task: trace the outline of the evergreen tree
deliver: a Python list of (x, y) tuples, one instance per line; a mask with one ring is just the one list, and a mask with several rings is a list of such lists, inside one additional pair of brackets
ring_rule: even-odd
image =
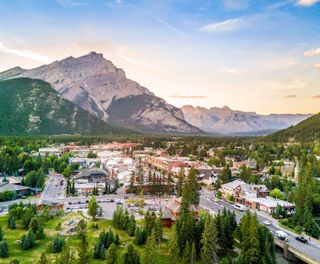
[(182, 191), (183, 201), (187, 204), (199, 205), (200, 197), (199, 191), (200, 187), (196, 177), (196, 170), (192, 168), (189, 172), (186, 183), (185, 184)]
[(195, 244), (193, 241), (191, 248), (190, 260), (190, 264), (195, 264), (196, 262), (196, 249)]
[(0, 241), (2, 241), (4, 237), (4, 235), (1, 225), (0, 227)]
[(38, 264), (47, 264), (48, 262), (47, 258), (46, 257), (45, 253), (42, 253), (40, 257), (40, 261), (39, 259)]
[(57, 258), (56, 263), (59, 264), (74, 264), (75, 258), (74, 259), (75, 253), (70, 247), (67, 243), (63, 248), (62, 252), (61, 253), (60, 257)]
[(136, 227), (135, 234), (135, 241), (136, 245), (140, 245), (145, 244), (146, 240), (146, 234), (144, 230), (139, 228), (140, 227)]
[(177, 197), (183, 196), (182, 195), (183, 186), (184, 178), (184, 173), (182, 170), (178, 175), (178, 180), (176, 186), (176, 193)]
[(65, 240), (62, 238), (58, 236), (54, 238), (52, 246), (52, 252), (54, 253), (58, 253), (62, 251), (65, 244)]
[(191, 256), (191, 247), (188, 241), (187, 241), (186, 245), (184, 249), (183, 256), (183, 263), (186, 264), (190, 264)]
[(160, 217), (159, 216), (156, 220), (153, 228), (154, 230), (156, 240), (156, 244), (158, 244), (158, 246), (161, 242), (163, 237), (163, 230)]
[(77, 236), (80, 241), (79, 243), (78, 250), (79, 260), (80, 264), (86, 264), (89, 262), (88, 245), (89, 245), (87, 240), (86, 229), (86, 224), (85, 220), (81, 219), (77, 225)]
[(210, 264), (217, 263), (218, 259), (217, 255), (218, 251), (217, 242), (217, 229), (211, 216), (211, 215), (206, 216), (204, 231), (202, 237), (202, 243), (203, 245), (201, 249), (201, 256), (203, 263), (204, 264)]
[(110, 247), (108, 249), (106, 253), (106, 264), (115, 264), (116, 262), (116, 254), (117, 248), (115, 244), (113, 242)]
[(16, 219), (15, 215), (10, 215), (8, 219), (8, 225), (9, 229), (15, 229), (16, 227)]
[(8, 245), (6, 241), (1, 241), (0, 244), (0, 258), (5, 258), (9, 256), (9, 252)]
[(123, 264), (140, 264), (140, 258), (139, 254), (132, 244), (129, 244), (126, 250), (123, 255)]
[(176, 226), (174, 225), (172, 229), (172, 235), (169, 242), (169, 264), (178, 264), (179, 262), (179, 252), (178, 239), (177, 235)]
[(143, 261), (141, 261), (145, 264), (157, 264), (159, 260), (158, 257), (158, 253), (156, 248), (157, 242), (156, 244), (156, 239), (154, 229), (149, 237), (148, 235), (146, 246), (143, 257)]

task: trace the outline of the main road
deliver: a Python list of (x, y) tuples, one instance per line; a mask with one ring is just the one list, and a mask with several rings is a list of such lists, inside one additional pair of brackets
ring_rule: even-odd
[[(280, 227), (277, 220), (262, 214), (262, 212), (250, 210), (254, 213), (255, 212), (257, 213), (257, 217), (260, 223), (268, 221), (272, 224), (267, 226), (270, 230), (274, 236), (276, 231), (281, 230), (288, 234), (288, 244), (292, 247), (305, 254), (311, 257), (320, 263), (320, 247), (319, 243), (310, 242), (306, 244), (300, 242), (295, 239), (296, 235), (292, 232), (291, 232), (284, 228)], [(223, 201), (219, 200), (213, 200), (203, 193), (200, 197), (200, 206), (216, 214), (220, 209), (221, 213), (224, 207), (236, 213), (236, 218), (239, 223), (245, 213), (234, 209), (233, 205)]]

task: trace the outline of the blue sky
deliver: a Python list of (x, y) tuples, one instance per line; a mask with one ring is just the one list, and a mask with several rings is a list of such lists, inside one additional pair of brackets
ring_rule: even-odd
[(115, 65), (124, 69), (128, 77), (147, 87), (157, 95), (177, 106), (188, 104), (210, 107), (227, 105), (235, 109), (265, 113), (319, 113), (320, 88), (320, 0), (143, 0), (138, 1), (120, 0), (45, 0), (0, 0), (0, 71), (19, 65), (26, 68), (33, 67), (72, 55), (79, 56), (93, 50), (104, 54), (105, 58), (113, 61)]

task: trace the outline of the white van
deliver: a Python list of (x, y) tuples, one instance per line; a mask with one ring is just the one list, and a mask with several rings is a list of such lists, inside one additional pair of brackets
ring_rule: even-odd
[(233, 207), (238, 210), (241, 211), (245, 211), (247, 209), (246, 206), (245, 206), (241, 204), (236, 203), (236, 205), (235, 203)]
[(288, 241), (288, 237), (287, 233), (284, 232), (280, 230), (278, 230), (277, 232), (276, 230), (276, 234), (275, 232), (277, 238), (278, 238), (283, 241)]

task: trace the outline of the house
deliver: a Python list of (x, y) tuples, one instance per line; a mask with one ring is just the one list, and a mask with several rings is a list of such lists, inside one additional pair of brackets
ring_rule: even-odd
[(295, 169), (295, 163), (291, 161), (284, 161), (283, 164), (283, 166), (281, 166), (281, 172), (282, 176), (285, 176), (290, 177), (294, 175)]
[[(180, 215), (181, 206), (182, 200), (181, 198), (174, 198), (171, 202), (166, 205), (161, 219), (162, 225), (166, 227), (171, 227), (172, 225)], [(189, 207), (189, 211), (197, 220), (199, 217), (199, 211), (200, 211), (199, 207), (198, 207), (194, 205), (190, 205)]]
[(44, 200), (40, 201), (41, 202), (37, 204), (37, 212), (38, 214), (42, 214), (45, 210), (48, 210), (50, 215), (53, 215), (58, 213), (64, 210), (64, 204), (59, 202)]
[(220, 191), (221, 191), (223, 199), (227, 200), (229, 196), (233, 196), (236, 203), (240, 203), (244, 204), (247, 198), (267, 197), (265, 196), (267, 196), (269, 192), (268, 188), (264, 185), (260, 185), (248, 184), (240, 180), (237, 180), (221, 185)]

